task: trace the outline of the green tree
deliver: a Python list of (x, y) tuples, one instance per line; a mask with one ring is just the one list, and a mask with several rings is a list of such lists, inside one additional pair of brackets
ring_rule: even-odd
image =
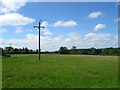
[(70, 49), (74, 50), (78, 47), (74, 46)]
[(96, 49), (92, 47), (90, 50), (92, 52), (89, 54), (93, 55), (96, 55), (97, 54)]
[(18, 54), (19, 52), (19, 51), (16, 47), (14, 50), (15, 54)]
[(23, 50), (25, 50), (25, 54), (28, 54), (29, 50), (27, 47)]
[(69, 51), (67, 47), (60, 47), (59, 51), (57, 51), (61, 54), (69, 54)]
[(71, 49), (71, 54), (73, 54), (77, 53), (76, 50), (77, 47), (75, 46), (74, 45)]
[(12, 47), (5, 47), (5, 53), (8, 54), (14, 53), (14, 48)]

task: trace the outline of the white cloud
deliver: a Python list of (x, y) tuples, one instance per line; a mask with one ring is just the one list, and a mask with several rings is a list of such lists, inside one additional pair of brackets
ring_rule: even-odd
[(88, 18), (93, 19), (100, 17), (103, 13), (100, 11), (96, 12), (93, 12), (88, 15)]
[(0, 15), (0, 25), (3, 26), (20, 26), (29, 24), (35, 21), (36, 20), (28, 17), (25, 17), (21, 15), (18, 13), (10, 13), (12, 14), (8, 14)]
[(92, 37), (88, 37), (86, 36), (91, 34), (86, 34), (85, 37), (86, 35), (85, 39), (86, 43), (89, 47), (95, 47), (99, 48), (104, 47), (117, 47), (118, 46), (118, 42), (115, 37), (116, 37), (116, 36), (109, 34), (104, 33), (106, 34), (98, 34), (92, 33), (95, 34), (90, 36)]
[(76, 22), (72, 20), (68, 21), (59, 21), (55, 22), (53, 26), (58, 27), (73, 27), (77, 25), (77, 22)]
[(93, 37), (97, 34), (93, 33), (88, 33), (90, 34), (86, 34), (85, 37), (85, 38), (89, 39), (87, 38), (95, 38)]
[(54, 23), (55, 28), (56, 27), (61, 26), (63, 26), (63, 21), (58, 21)]
[(26, 37), (28, 39), (37, 39), (38, 37), (38, 35), (32, 34), (27, 34)]
[(120, 22), (120, 17), (114, 20), (115, 21)]
[(16, 33), (23, 33), (23, 30), (18, 29), (17, 28)]
[(105, 28), (107, 26), (104, 24), (97, 24), (94, 28), (95, 31), (97, 31)]
[(94, 41), (99, 40), (97, 41), (102, 40), (110, 40), (111, 38), (110, 39), (111, 35), (109, 34), (97, 34), (93, 33), (89, 33), (85, 35), (85, 39), (93, 40)]
[(8, 13), (15, 12), (21, 8), (21, 7), (25, 6), (26, 2), (26, 0), (22, 0), (22, 2), (15, 2), (15, 0), (1, 0), (0, 3), (1, 3), (0, 12), (3, 13)]
[(24, 31), (22, 27), (17, 27), (15, 32), (19, 34), (19, 33), (23, 33)]
[(52, 35), (52, 31), (51, 33), (50, 30), (46, 29), (41, 29), (42, 35), (44, 36), (48, 36)]
[(45, 26), (44, 27), (48, 26), (48, 22), (47, 21), (43, 21), (41, 24), (41, 26)]
[(32, 34), (28, 34), (24, 37), (26, 38), (16, 39), (11, 39), (13, 38), (9, 39), (2, 39), (4, 38), (0, 39), (2, 47), (5, 47), (11, 43), (13, 47), (21, 48), (26, 47), (30, 48), (35, 49), (38, 47), (38, 35)]
[[(41, 48), (44, 52), (46, 50), (51, 51), (58, 50), (60, 46), (65, 46), (69, 48), (71, 48), (73, 46), (77, 46), (77, 48), (83, 48), (98, 47), (96, 48), (105, 47), (117, 47), (118, 45), (118, 39), (116, 35), (107, 34), (105, 33), (106, 34), (101, 34), (89, 33), (85, 35), (81, 35), (77, 32), (73, 32), (71, 33), (70, 33), (65, 36), (60, 35), (56, 37), (42, 36), (41, 37)], [(26, 47), (34, 49), (37, 49), (38, 47), (38, 35), (34, 34), (28, 34), (24, 37), (26, 38), (20, 39), (0, 39), (1, 42), (2, 40), (2, 43), (1, 43), (3, 47), (9, 44), (10, 43), (15, 47), (19, 48)]]

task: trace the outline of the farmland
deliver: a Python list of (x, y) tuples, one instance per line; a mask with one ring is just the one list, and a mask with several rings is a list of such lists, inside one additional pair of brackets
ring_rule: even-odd
[(116, 56), (101, 56), (87, 55), (89, 56), (81, 55), (69, 55), (49, 54), (42, 54), (41, 57), (41, 61), (38, 60), (38, 55), (34, 54), (34, 55), (25, 54), (27, 55), (14, 55), (11, 57), (7, 58), (3, 58), (2, 63), (2, 87), (5, 88), (117, 88), (118, 86), (118, 57)]

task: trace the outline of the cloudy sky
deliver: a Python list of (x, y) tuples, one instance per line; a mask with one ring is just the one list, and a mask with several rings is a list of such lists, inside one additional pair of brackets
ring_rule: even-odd
[(30, 49), (37, 49), (38, 47), (38, 29), (33, 28), (34, 25), (38, 25), (38, 23), (41, 18), (42, 22), (42, 26), (45, 26), (45, 29), (41, 29), (41, 47), (42, 51), (51, 51), (58, 50), (60, 46), (65, 46), (69, 48), (70, 48), (74, 45), (75, 46), (77, 46), (77, 48), (87, 48), (94, 47), (98, 48), (109, 47), (117, 47), (118, 45), (118, 21), (120, 21), (120, 18), (118, 18), (118, 7), (116, 3), (114, 2), (102, 2), (104, 3), (96, 2), (79, 2), (75, 3), (71, 2), (61, 2), (63, 3), (57, 2), (44, 3), (42, 2), (26, 2), (26, 0), (23, 0), (23, 2), (9, 2), (6, 0), (0, 0), (0, 33), (3, 37), (0, 37), (0, 47), (4, 47), (9, 46), (10, 43), (15, 49), (15, 47), (20, 48), (27, 47)]

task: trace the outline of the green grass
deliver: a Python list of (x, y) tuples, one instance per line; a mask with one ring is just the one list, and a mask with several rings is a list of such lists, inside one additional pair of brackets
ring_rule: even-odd
[(38, 55), (18, 55), (8, 58), (3, 58), (2, 65), (2, 74), (3, 72), (2, 79), (2, 87), (5, 88), (117, 88), (118, 86), (118, 57), (116, 56), (91, 56), (71, 55), (57, 55), (53, 54), (53, 55), (46, 54), (41, 56), (42, 61), (38, 61)]

